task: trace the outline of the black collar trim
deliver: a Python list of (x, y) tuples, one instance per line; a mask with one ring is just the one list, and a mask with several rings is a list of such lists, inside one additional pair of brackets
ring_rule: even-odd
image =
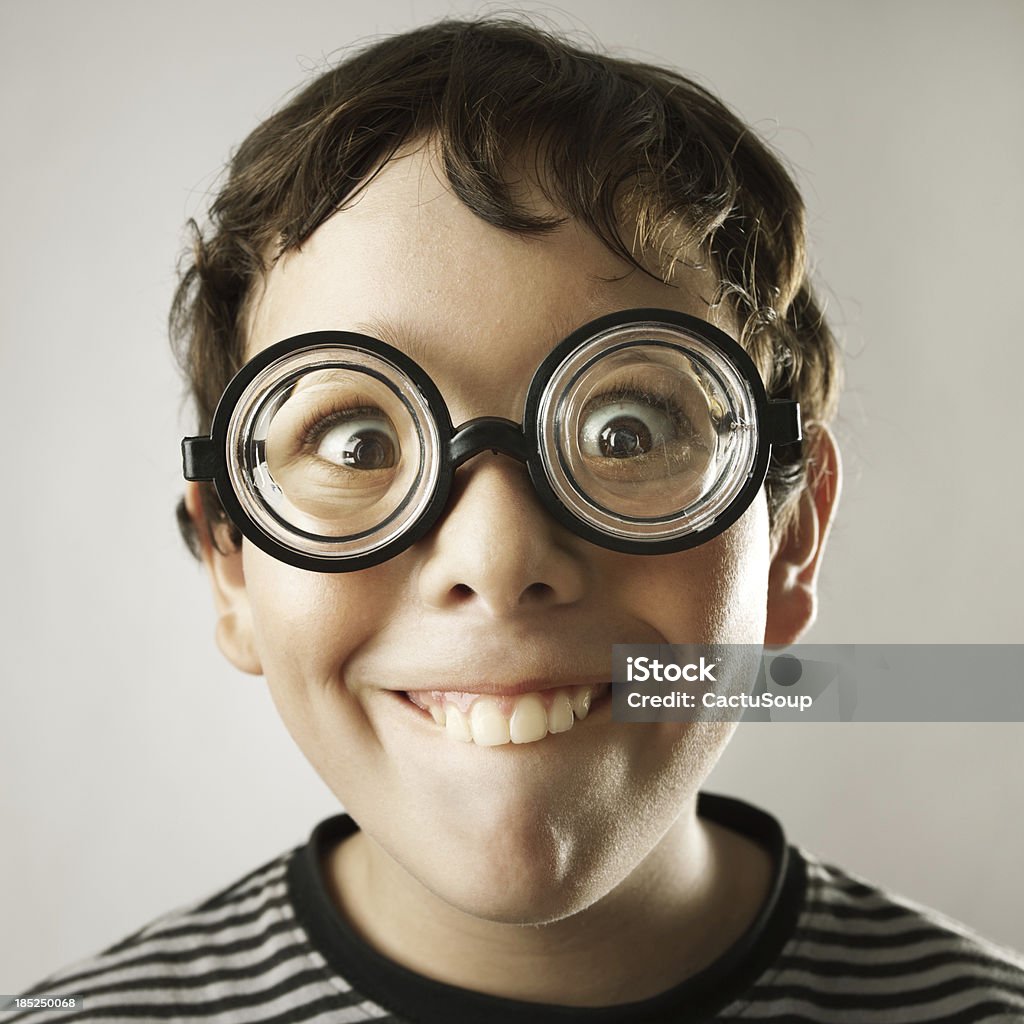
[(380, 955), (359, 938), (333, 905), (321, 872), (322, 859), (333, 846), (358, 829), (354, 821), (344, 813), (325, 820), (315, 828), (308, 843), (293, 853), (287, 866), (288, 888), (298, 919), (329, 966), (362, 995), (402, 1018), (422, 1024), (535, 1024), (651, 1024), (700, 1022), (741, 997), (776, 959), (793, 931), (805, 898), (806, 865), (797, 848), (788, 847), (781, 825), (772, 815), (736, 799), (701, 792), (698, 798), (698, 815), (751, 838), (768, 849), (775, 866), (771, 891), (752, 925), (718, 960), (673, 988), (650, 999), (606, 1008), (582, 1008), (523, 1002), (482, 994), (428, 979)]

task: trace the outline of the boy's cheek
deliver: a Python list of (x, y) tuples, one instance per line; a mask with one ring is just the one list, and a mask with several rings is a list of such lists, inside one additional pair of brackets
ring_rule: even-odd
[(336, 664), (367, 637), (372, 636), (386, 619), (398, 593), (390, 563), (353, 573), (315, 573), (284, 564), (246, 542), (244, 560), (246, 587), (253, 625), (255, 644), (266, 664), (292, 661), (310, 663), (321, 657)]
[(619, 573), (618, 593), (630, 609), (638, 611), (669, 643), (760, 643), (764, 638), (770, 557), (767, 505), (762, 493), (743, 516), (723, 534), (692, 550), (666, 555), (632, 558), (628, 570)]
[(356, 698), (343, 685), (345, 667), (355, 652), (374, 637), (391, 615), (403, 585), (390, 563), (354, 573), (319, 574), (288, 566), (248, 544), (245, 549), (245, 575), (255, 647), (274, 703), (297, 744), (313, 762), (319, 759), (318, 749), (336, 747), (338, 738), (321, 735), (327, 722), (351, 722), (349, 742), (365, 729), (365, 717)]

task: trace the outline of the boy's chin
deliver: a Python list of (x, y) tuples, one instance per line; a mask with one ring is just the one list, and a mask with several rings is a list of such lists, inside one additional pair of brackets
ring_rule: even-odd
[(613, 890), (648, 851), (644, 847), (657, 842), (658, 829), (627, 829), (625, 820), (610, 822), (608, 813), (590, 813), (573, 798), (559, 805), (526, 799), (505, 801), (501, 813), (478, 815), (474, 824), (467, 819), (448, 831), (427, 860), (420, 847), (406, 863), (421, 885), (447, 904), (472, 917), (488, 921), (520, 925), (540, 925), (560, 920), (586, 909)]
[[(470, 902), (465, 893), (457, 891), (458, 902), (451, 902), (455, 909), (477, 920), (506, 925), (540, 927), (573, 917), (577, 913), (584, 911), (605, 894), (599, 893), (585, 897), (579, 894), (573, 899), (564, 892), (545, 890), (538, 887), (528, 892), (503, 892), (500, 899), (495, 899), (496, 893), (492, 892), (475, 902)], [(440, 898), (445, 899), (446, 893), (434, 893)]]
[(563, 843), (561, 850), (556, 843), (508, 828), (499, 846), (489, 842), (475, 859), (465, 849), (457, 860), (453, 859), (439, 876), (421, 879), (436, 896), (463, 913), (481, 920), (518, 925), (543, 925), (568, 917), (585, 909), (607, 894), (617, 880), (613, 868), (597, 856), (600, 846), (572, 851)]
[(697, 729), (666, 724), (624, 734), (631, 742), (614, 748), (582, 751), (569, 770), (552, 771), (550, 764), (529, 765), (521, 757), (481, 779), (462, 779), (455, 799), (451, 787), (442, 795), (422, 785), (414, 805), (383, 828), (368, 815), (364, 825), (421, 886), (448, 905), (477, 919), (521, 925), (537, 925), (557, 921), (583, 911), (615, 891), (650, 856), (691, 801), (731, 733), (731, 724)]

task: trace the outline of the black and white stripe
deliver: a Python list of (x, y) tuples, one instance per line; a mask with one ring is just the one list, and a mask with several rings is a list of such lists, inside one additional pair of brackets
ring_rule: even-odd
[(215, 1021), (227, 1024), (276, 1024), (287, 1020), (326, 1024), (386, 1020), (386, 1012), (366, 1000), (342, 978), (332, 975), (321, 955), (312, 948), (292, 912), (285, 879), (288, 854), (270, 863), (195, 908), (171, 912), (95, 957), (61, 971), (25, 995), (72, 994), (83, 998), (83, 1011), (31, 1011), (0, 1017), (4, 1024), (101, 1021)]
[[(273, 861), (201, 904), (165, 915), (99, 955), (57, 973), (26, 994), (75, 994), (85, 998), (83, 1011), (35, 1011), (0, 1015), (0, 1021), (21, 1024), (139, 1021), (217, 1022), (228, 1024), (342, 1024), (367, 1021), (401, 1022), (332, 969), (296, 917), (286, 873), (292, 852)], [(1024, 1022), (1024, 959), (983, 940), (960, 925), (932, 911), (886, 893), (802, 851), (791, 849), (791, 855), (803, 859), (806, 876), (805, 896), (794, 929), (767, 970), (707, 1020), (820, 1024)], [(524, 1004), (524, 1020), (544, 1024), (557, 1015)], [(588, 1010), (557, 1014), (558, 1021), (588, 1020)], [(691, 1019), (681, 1007), (679, 1012), (643, 1020), (687, 1021)]]
[(960, 924), (915, 903), (890, 895), (835, 867), (823, 864), (805, 851), (800, 851), (806, 863), (807, 887), (805, 903), (794, 932), (772, 969), (762, 976), (746, 998), (722, 1010), (721, 1019), (826, 1024), (858, 1024), (869, 1021), (903, 1024), (1024, 1021), (1024, 958), (979, 938)]

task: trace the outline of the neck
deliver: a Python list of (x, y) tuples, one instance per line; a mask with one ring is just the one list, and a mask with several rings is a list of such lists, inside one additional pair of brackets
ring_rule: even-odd
[(751, 924), (768, 892), (772, 868), (768, 853), (748, 839), (697, 817), (693, 800), (653, 850), (626, 879), (589, 907), (565, 918), (541, 925), (512, 924), (479, 918), (455, 908), (422, 885), (363, 832), (355, 833), (331, 852), (325, 870), (334, 903), (368, 945), (406, 968), (448, 984), (510, 999), (578, 1006), (607, 1006), (650, 998), (680, 983), (720, 957)]

